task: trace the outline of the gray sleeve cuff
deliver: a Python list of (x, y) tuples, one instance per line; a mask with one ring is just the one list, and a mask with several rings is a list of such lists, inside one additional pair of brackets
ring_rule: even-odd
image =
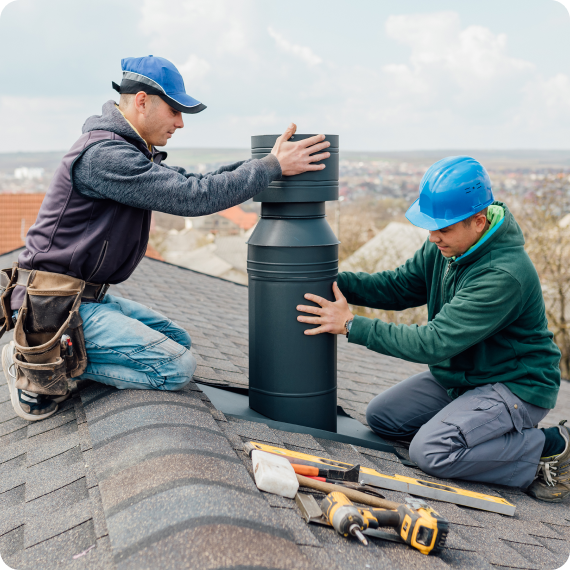
[(267, 168), (272, 181), (280, 179), (282, 175), (282, 172), (280, 164), (277, 158), (273, 154), (269, 154), (260, 160), (263, 162)]

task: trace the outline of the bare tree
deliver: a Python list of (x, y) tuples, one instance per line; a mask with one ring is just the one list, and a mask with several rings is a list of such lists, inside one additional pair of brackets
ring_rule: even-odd
[[(407, 202), (401, 199), (373, 196), (367, 196), (348, 201), (344, 201), (339, 209), (340, 213), (340, 241), (339, 256), (340, 262), (349, 257), (358, 249), (373, 237), (392, 220), (402, 218), (408, 206)], [(336, 225), (335, 214), (329, 204), (327, 215), (332, 226)]]
[(566, 178), (559, 177), (553, 181), (549, 181), (537, 191), (518, 200), (509, 200), (509, 204), (524, 233), (527, 253), (536, 267), (542, 287), (549, 327), (562, 354), (560, 366), (563, 377), (570, 378), (570, 214), (570, 196)]

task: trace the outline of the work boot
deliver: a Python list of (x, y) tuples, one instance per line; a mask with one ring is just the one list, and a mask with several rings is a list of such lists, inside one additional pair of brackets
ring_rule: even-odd
[(570, 495), (570, 429), (564, 425), (567, 420), (562, 420), (557, 427), (565, 442), (565, 447), (563, 453), (549, 457), (541, 457), (538, 468), (537, 477), (533, 483), (528, 488), (527, 493), (539, 500), (550, 502), (560, 502)]
[[(16, 366), (14, 360), (15, 345), (13, 341), (4, 347), (2, 353), (2, 365), (9, 389), (13, 408), (16, 414), (22, 418), (31, 421), (36, 421), (44, 419), (54, 414), (58, 410), (58, 405), (52, 397), (23, 390), (17, 389), (15, 385), (16, 381)], [(68, 395), (59, 397), (65, 399)]]

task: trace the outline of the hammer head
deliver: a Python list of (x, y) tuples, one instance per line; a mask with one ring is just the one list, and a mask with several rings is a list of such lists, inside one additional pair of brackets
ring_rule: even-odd
[(332, 470), (332, 469), (328, 471), (328, 478), (334, 480), (359, 483), (360, 465), (357, 465), (347, 470)]

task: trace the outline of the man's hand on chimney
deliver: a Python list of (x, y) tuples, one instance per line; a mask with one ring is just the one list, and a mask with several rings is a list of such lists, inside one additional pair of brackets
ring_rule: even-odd
[(326, 135), (316, 135), (309, 138), (294, 142), (288, 141), (295, 133), (297, 128), (295, 124), (291, 124), (280, 137), (278, 137), (271, 152), (279, 160), (281, 167), (283, 176), (292, 176), (308, 171), (315, 171), (325, 169), (325, 164), (318, 165), (314, 163), (330, 157), (330, 153), (326, 152), (318, 154), (314, 154), (330, 146), (330, 142), (324, 140)]
[(309, 335), (314, 335), (328, 332), (332, 334), (346, 334), (345, 324), (348, 320), (352, 320), (354, 317), (350, 310), (346, 299), (335, 282), (333, 285), (334, 302), (329, 301), (319, 296), (311, 294), (305, 294), (304, 298), (319, 305), (318, 307), (310, 306), (298, 305), (297, 310), (302, 312), (309, 313), (317, 316), (309, 316), (301, 315), (297, 317), (298, 321), (303, 323), (319, 325), (318, 327), (311, 329), (305, 330), (304, 334)]

